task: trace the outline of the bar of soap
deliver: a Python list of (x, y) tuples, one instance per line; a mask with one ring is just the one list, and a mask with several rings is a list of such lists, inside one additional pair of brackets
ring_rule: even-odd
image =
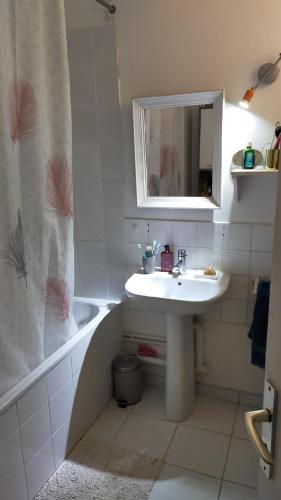
[(204, 275), (212, 276), (216, 275), (216, 271), (214, 267), (210, 266), (208, 266), (204, 271)]

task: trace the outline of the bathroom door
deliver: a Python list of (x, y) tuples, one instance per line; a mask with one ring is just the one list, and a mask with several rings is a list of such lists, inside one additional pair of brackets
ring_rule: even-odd
[(277, 500), (281, 499), (281, 179), (279, 179), (275, 224), (274, 243), (271, 288), (267, 352), (266, 367), (266, 379), (269, 379), (276, 389), (279, 401), (277, 409), (277, 415), (275, 436), (275, 447), (273, 471), (273, 478), (267, 480), (261, 468), (259, 469), (258, 496), (258, 500)]

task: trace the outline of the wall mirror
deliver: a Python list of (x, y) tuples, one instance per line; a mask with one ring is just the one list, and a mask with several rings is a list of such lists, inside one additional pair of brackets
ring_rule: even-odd
[(220, 90), (162, 97), (138, 98), (133, 100), (133, 110), (135, 153), (137, 203), (139, 207), (160, 208), (177, 208), (212, 209), (220, 207), (221, 197), (222, 128), (224, 100), (224, 92)]

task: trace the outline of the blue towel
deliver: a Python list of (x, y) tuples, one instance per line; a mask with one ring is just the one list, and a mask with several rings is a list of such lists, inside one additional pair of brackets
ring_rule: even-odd
[(266, 345), (267, 339), (268, 315), (269, 308), (270, 286), (270, 281), (260, 281), (258, 288), (256, 301), (254, 309), (253, 319), (252, 324), (248, 336), (252, 341), (251, 363), (261, 368), (265, 368)]

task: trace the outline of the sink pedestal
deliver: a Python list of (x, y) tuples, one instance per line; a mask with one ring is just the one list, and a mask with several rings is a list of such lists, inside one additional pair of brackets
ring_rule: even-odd
[(169, 420), (176, 422), (183, 422), (188, 418), (192, 410), (194, 403), (195, 392), (194, 371), (194, 346), (193, 319), (193, 315), (184, 316), (173, 314), (166, 314), (167, 353), (166, 378), (166, 413)]

